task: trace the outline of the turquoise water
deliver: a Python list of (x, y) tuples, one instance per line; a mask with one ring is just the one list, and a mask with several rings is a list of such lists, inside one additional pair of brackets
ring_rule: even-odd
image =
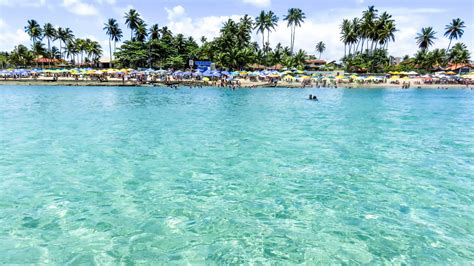
[[(468, 264), (474, 261), (474, 90), (405, 90), (263, 89), (255, 90), (191, 89), (64, 87), (38, 87), (0, 86), (0, 264), (18, 263), (79, 264), (152, 263), (197, 264), (268, 263), (305, 263)], [(306, 100), (309, 93), (318, 94), (319, 103)]]

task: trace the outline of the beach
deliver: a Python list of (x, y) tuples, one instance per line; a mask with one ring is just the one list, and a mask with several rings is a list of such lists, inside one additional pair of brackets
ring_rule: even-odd
[[(206, 86), (208, 87), (216, 85), (209, 81), (187, 80), (153, 81), (155, 82), (140, 83), (133, 80), (123, 81), (120, 79), (109, 79), (106, 81), (95, 81), (88, 79), (61, 78), (54, 80), (51, 78), (46, 78), (36, 79), (30, 78), (14, 79), (8, 78), (10, 79), (0, 79), (0, 86), (5, 85), (47, 86), (85, 86), (108, 87), (137, 86), (142, 86), (147, 87), (152, 86), (163, 87), (167, 87), (171, 85), (199, 87)], [(276, 84), (263, 81), (257, 82), (246, 79), (238, 79), (239, 83), (239, 87), (246, 88), (278, 87), (279, 88), (303, 88), (302, 84), (298, 82), (278, 81)], [(402, 88), (403, 84), (381, 83), (370, 83), (347, 82), (343, 83), (333, 83), (326, 86), (328, 88), (349, 88), (353, 89), (362, 88), (379, 88), (383, 87), (388, 88)], [(411, 88), (430, 89), (472, 89), (474, 85), (452, 84), (415, 84), (413, 79)], [(311, 83), (311, 84), (303, 86), (306, 88), (322, 87), (322, 84)]]

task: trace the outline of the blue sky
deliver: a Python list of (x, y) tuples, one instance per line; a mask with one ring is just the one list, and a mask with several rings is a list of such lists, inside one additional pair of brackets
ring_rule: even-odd
[[(107, 37), (102, 30), (104, 22), (111, 17), (116, 18), (122, 26), (125, 38), (129, 38), (130, 32), (123, 24), (123, 13), (130, 8), (136, 8), (148, 24), (157, 23), (161, 26), (166, 25), (174, 32), (192, 36), (198, 39), (203, 35), (210, 39), (216, 36), (222, 23), (229, 18), (238, 18), (246, 13), (254, 17), (262, 10), (273, 10), (281, 19), (289, 7), (300, 7), (307, 15), (306, 21), (296, 34), (296, 48), (302, 48), (313, 54), (315, 44), (321, 40), (326, 43), (327, 50), (322, 57), (326, 59), (338, 59), (344, 54), (344, 48), (339, 39), (339, 25), (343, 19), (358, 16), (369, 5), (375, 5), (379, 12), (387, 11), (394, 16), (399, 30), (396, 35), (396, 42), (389, 45), (390, 52), (396, 56), (415, 53), (417, 48), (414, 38), (423, 26), (433, 26), (438, 34), (435, 47), (447, 47), (449, 40), (443, 37), (444, 27), (454, 18), (460, 17), (466, 24), (465, 33), (461, 41), (467, 44), (470, 50), (474, 52), (474, 1), (470, 0), (400, 0), (396, 1), (388, 0), (233, 0), (142, 0), (135, 1), (125, 0), (0, 0), (0, 50), (11, 50), (17, 43), (30, 44), (28, 37), (22, 30), (28, 19), (36, 19), (41, 25), (47, 22), (57, 26), (70, 27), (77, 37), (94, 39), (100, 42), (107, 51)], [(280, 21), (278, 28), (271, 34), (270, 41), (273, 46), (278, 42), (288, 46), (290, 33), (285, 23)], [(260, 36), (254, 36), (255, 40), (260, 41)]]

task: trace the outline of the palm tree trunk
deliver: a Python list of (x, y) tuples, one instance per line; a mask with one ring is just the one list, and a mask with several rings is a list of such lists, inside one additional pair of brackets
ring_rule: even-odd
[(267, 42), (269, 46), (269, 40), (270, 30), (267, 30)]
[(445, 51), (448, 52), (451, 45), (452, 39), (451, 37), (450, 40), (447, 50)]
[(294, 53), (294, 45), (295, 29), (293, 25), (292, 27), (292, 31), (291, 44), (291, 49), (293, 55)]
[(110, 62), (110, 66), (108, 67), (112, 67), (112, 54), (111, 41), (109, 36), (109, 51), (110, 59), (109, 57)]
[(48, 64), (51, 69), (51, 65), (52, 51), (50, 45), (50, 39), (48, 36), (48, 48), (50, 57), (48, 61)]

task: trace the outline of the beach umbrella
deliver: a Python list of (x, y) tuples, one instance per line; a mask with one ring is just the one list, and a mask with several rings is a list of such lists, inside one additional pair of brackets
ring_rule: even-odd
[(231, 74), (227, 71), (222, 71), (221, 74), (223, 75), (230, 76)]
[(414, 71), (411, 71), (407, 73), (410, 75), (418, 75), (418, 73)]
[(278, 78), (281, 76), (278, 74), (271, 74), (269, 75), (268, 76), (268, 77), (273, 78)]
[(454, 71), (450, 71), (445, 73), (448, 75), (455, 75), (458, 73), (452, 72)]
[(390, 80), (396, 80), (400, 79), (400, 76), (395, 75), (395, 76), (390, 77)]
[(204, 76), (203, 81), (209, 81), (211, 80), (207, 77), (205, 77)]
[(214, 74), (210, 71), (208, 70), (204, 72), (201, 74), (205, 77), (212, 77), (213, 75)]

